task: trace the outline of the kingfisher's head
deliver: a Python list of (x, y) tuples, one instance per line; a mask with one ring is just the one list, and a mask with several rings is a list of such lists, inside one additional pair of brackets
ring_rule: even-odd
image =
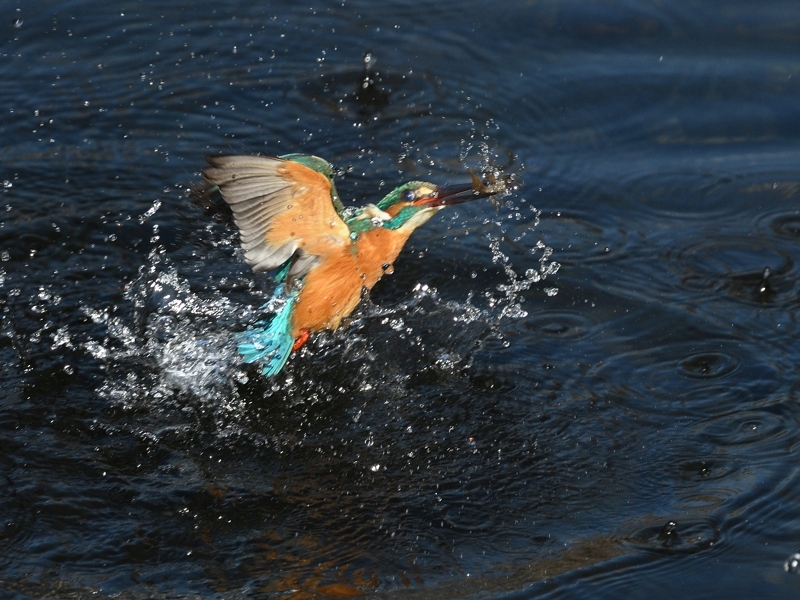
[(355, 231), (378, 227), (382, 227), (390, 230), (410, 232), (423, 224), (439, 211), (448, 206), (490, 196), (498, 191), (476, 185), (475, 183), (440, 186), (426, 182), (412, 181), (395, 188), (376, 205), (367, 205), (348, 224)]

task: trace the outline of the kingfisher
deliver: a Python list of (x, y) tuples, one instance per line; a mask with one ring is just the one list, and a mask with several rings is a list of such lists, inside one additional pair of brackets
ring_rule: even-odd
[(337, 329), (358, 305), (365, 290), (369, 291), (386, 274), (392, 273), (394, 263), (412, 232), (445, 207), (506, 192), (508, 182), (491, 177), (487, 183), (471, 172), (472, 183), (441, 186), (421, 181), (412, 181), (395, 188), (377, 203), (355, 209), (345, 208), (335, 187), (333, 167), (322, 158), (306, 154), (289, 154), (278, 157), (255, 155), (230, 155), (205, 157), (210, 166), (202, 171), (205, 193), (218, 191), (232, 210), (246, 262), (255, 273), (276, 270), (277, 287), (270, 304), (275, 313), (268, 323), (261, 323), (237, 335), (238, 350), (245, 363), (261, 363), (264, 376), (272, 377), (281, 371), (291, 353), (300, 349), (314, 332)]

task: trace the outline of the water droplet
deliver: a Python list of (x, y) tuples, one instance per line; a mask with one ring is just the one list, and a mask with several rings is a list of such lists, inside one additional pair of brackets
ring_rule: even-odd
[(784, 567), (787, 572), (795, 575), (800, 574), (800, 553), (795, 553), (788, 557), (784, 564)]
[(552, 297), (558, 294), (558, 288), (552, 287), (554, 288), (544, 288), (544, 292), (545, 292), (547, 296)]
[(539, 273), (539, 272), (534, 269), (527, 269), (525, 275), (526, 279), (530, 280), (532, 282), (536, 282), (540, 281), (541, 277)]
[(373, 472), (378, 472), (380, 469), (380, 464), (375, 464), (371, 466), (370, 469)]
[(160, 208), (162, 204), (160, 200), (155, 200), (151, 208), (146, 211), (146, 212), (139, 216), (139, 223), (144, 225), (144, 222), (155, 214)]
[[(71, 338), (68, 331), (67, 326), (59, 327), (53, 337), (53, 343), (52, 348), (54, 349), (63, 346), (68, 347), (72, 347)], [(71, 374), (67, 369), (72, 369), (67, 365), (64, 370)]]

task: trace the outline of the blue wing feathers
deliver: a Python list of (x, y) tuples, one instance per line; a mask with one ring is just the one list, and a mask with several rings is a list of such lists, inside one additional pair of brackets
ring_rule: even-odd
[[(296, 295), (295, 290), (286, 300), (284, 305), (267, 325), (261, 323), (250, 329), (235, 335), (238, 343), (238, 351), (246, 363), (263, 361), (264, 365), (262, 370), (263, 374), (269, 377), (276, 375), (281, 371), (291, 353), (294, 340), (291, 334), (291, 317)], [(276, 296), (282, 292), (283, 286), (279, 286)]]

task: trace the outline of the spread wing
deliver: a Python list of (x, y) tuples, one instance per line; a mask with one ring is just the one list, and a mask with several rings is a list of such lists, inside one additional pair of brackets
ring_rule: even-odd
[[(292, 157), (280, 158), (240, 155), (206, 157), (211, 166), (203, 170), (204, 179), (211, 185), (218, 187), (223, 198), (231, 207), (239, 231), (246, 262), (257, 272), (271, 270), (290, 262), (288, 277), (302, 277), (328, 253), (352, 244), (348, 229), (334, 206), (334, 202), (341, 206), (329, 176), (320, 171), (316, 162), (312, 163), (313, 169)], [(303, 157), (305, 162), (312, 158), (331, 169), (326, 162), (315, 157)]]

